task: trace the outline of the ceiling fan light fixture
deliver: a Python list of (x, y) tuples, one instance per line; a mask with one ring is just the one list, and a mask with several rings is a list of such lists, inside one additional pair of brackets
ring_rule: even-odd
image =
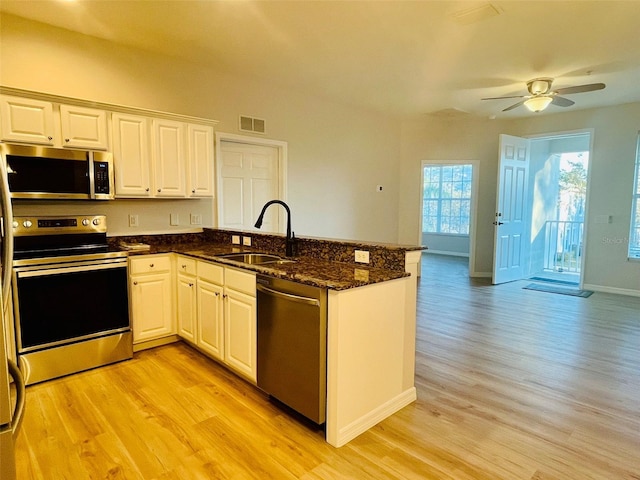
[(539, 112), (545, 110), (553, 100), (551, 96), (535, 96), (528, 99), (523, 103), (530, 111), (535, 112)]

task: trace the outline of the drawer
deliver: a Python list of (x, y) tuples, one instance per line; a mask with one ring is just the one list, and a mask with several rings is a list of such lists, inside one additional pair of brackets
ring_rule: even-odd
[(256, 296), (256, 274), (227, 267), (225, 270), (225, 288), (230, 288), (237, 291), (243, 292), (254, 297)]
[(160, 272), (171, 272), (171, 261), (169, 255), (144, 255), (142, 256), (130, 257), (129, 272), (131, 275), (140, 274)]
[(224, 268), (220, 265), (212, 263), (201, 261), (197, 261), (197, 273), (198, 277), (209, 282), (222, 286), (224, 283)]
[(180, 273), (195, 276), (197, 272), (197, 267), (196, 269), (197, 262), (196, 260), (188, 257), (181, 256), (177, 256), (177, 272)]

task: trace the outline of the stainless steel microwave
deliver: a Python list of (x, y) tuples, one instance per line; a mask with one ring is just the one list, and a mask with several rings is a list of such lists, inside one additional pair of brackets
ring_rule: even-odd
[(6, 163), (8, 187), (12, 198), (19, 199), (72, 199), (109, 200), (114, 198), (114, 176), (112, 154), (107, 152), (66, 149), (1, 143), (0, 148), (1, 161)]

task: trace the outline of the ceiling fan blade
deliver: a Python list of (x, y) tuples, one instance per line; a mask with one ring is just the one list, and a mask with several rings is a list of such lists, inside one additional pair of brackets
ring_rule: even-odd
[(593, 84), (588, 84), (563, 88), (558, 89), (554, 91), (554, 93), (562, 95), (570, 94), (581, 93), (599, 90), (604, 89), (606, 85), (603, 83), (595, 83)]
[(506, 108), (502, 110), (504, 112), (509, 111), (518, 107), (524, 104), (525, 100), (523, 100)]
[(503, 99), (520, 98), (524, 98), (529, 96), (523, 95), (517, 95), (515, 96), (507, 96), (497, 97), (483, 98), (480, 100), (496, 100)]
[(551, 104), (562, 107), (567, 107), (571, 106), (575, 104), (575, 102), (569, 99), (567, 99), (563, 97), (557, 96), (553, 96)]

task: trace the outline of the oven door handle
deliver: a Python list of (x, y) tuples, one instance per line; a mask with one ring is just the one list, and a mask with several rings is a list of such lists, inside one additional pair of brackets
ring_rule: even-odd
[(86, 272), (90, 271), (103, 270), (118, 268), (126, 268), (126, 262), (121, 262), (117, 263), (89, 264), (78, 265), (60, 266), (54, 268), (42, 268), (30, 270), (22, 270), (16, 269), (16, 273), (19, 278), (24, 278), (63, 274), (68, 273)]
[(4, 308), (7, 308), (9, 301), (11, 284), (13, 253), (13, 222), (11, 196), (9, 189), (7, 170), (6, 163), (4, 158), (0, 158), (0, 200), (2, 228), (2, 239), (0, 239), (0, 243), (2, 247), (2, 258), (0, 259), (2, 268), (2, 297)]

